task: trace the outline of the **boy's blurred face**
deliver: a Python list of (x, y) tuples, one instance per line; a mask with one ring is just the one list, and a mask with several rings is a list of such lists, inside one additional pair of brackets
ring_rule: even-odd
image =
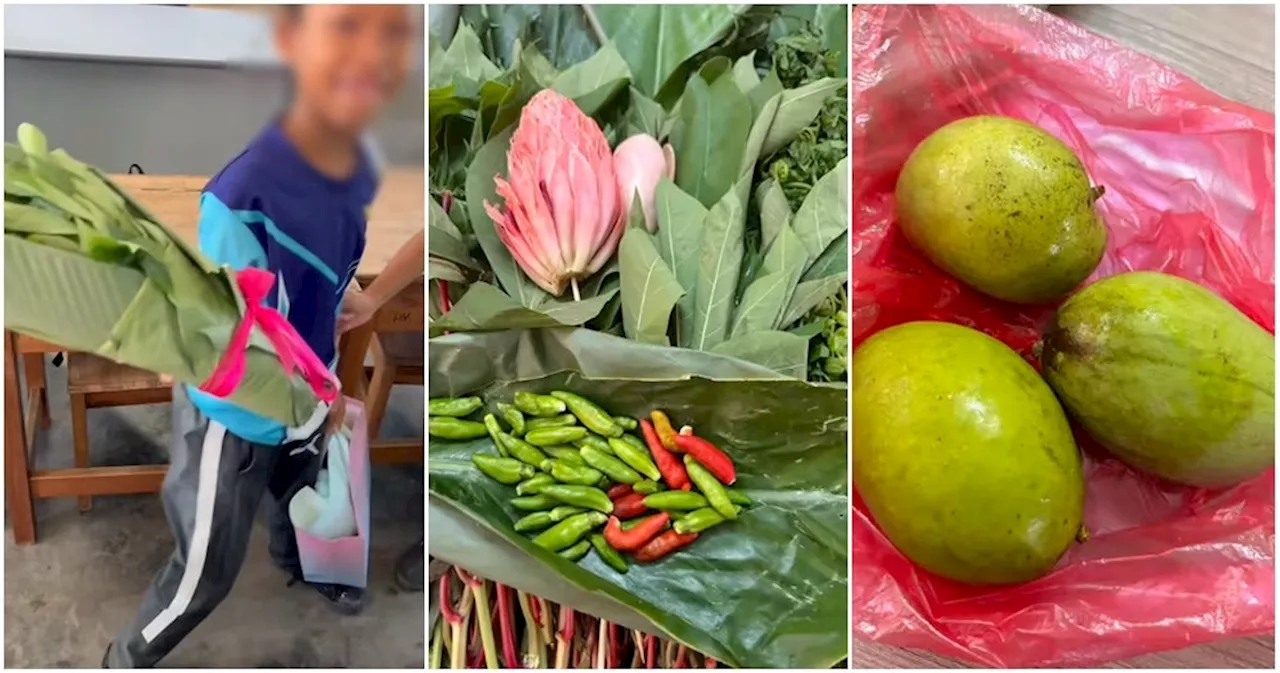
[(384, 105), (398, 90), (408, 70), (415, 23), (408, 5), (305, 5), (279, 22), (276, 37), (277, 46), (283, 59), (293, 71), (297, 98), (337, 129), (355, 134), (370, 124)]

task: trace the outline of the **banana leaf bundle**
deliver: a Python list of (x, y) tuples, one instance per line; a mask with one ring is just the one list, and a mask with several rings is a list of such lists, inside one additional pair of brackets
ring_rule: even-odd
[(526, 513), (510, 505), (511, 491), (474, 469), (472, 454), (496, 452), (489, 437), (460, 441), (432, 439), (429, 446), (429, 552), (438, 561), (462, 565), (473, 573), (632, 630), (658, 635), (735, 668), (829, 668), (846, 657), (849, 628), (847, 596), (848, 567), (847, 390), (844, 386), (803, 382), (745, 361), (713, 353), (643, 344), (590, 330), (559, 328), (447, 335), (430, 340), (430, 398), (479, 396), (491, 410), (520, 391), (571, 390), (603, 406), (610, 414), (640, 417), (657, 408), (665, 410), (675, 424), (689, 424), (732, 457), (738, 472), (736, 484), (755, 504), (731, 525), (712, 528), (690, 546), (655, 563), (633, 565), (626, 574), (618, 574), (592, 553), (575, 564), (537, 546), (512, 525)]
[[(245, 311), (245, 301), (229, 268), (220, 268), (174, 234), (98, 170), (74, 159), (62, 149), (49, 151), (45, 136), (35, 127), (24, 123), (18, 130), (18, 144), (5, 143), (4, 257), (5, 261), (5, 328), (79, 352), (89, 352), (136, 368), (166, 374), (179, 382), (201, 386), (215, 369)], [(302, 425), (314, 412), (318, 401), (310, 386), (284, 368), (269, 340), (255, 327), (245, 352), (245, 376), (228, 399), (249, 410), (293, 426)]]

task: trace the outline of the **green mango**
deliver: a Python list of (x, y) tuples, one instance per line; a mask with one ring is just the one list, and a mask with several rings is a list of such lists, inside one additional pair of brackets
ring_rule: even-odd
[(1107, 230), (1093, 208), (1104, 189), (1092, 187), (1081, 161), (1064, 143), (1032, 124), (1004, 117), (978, 116), (954, 121), (931, 134), (912, 152), (899, 176), (896, 189), (900, 226), (909, 241), (939, 267), (976, 289), (995, 298), (1018, 303), (1041, 303), (1062, 297), (1086, 279), (1099, 264), (1107, 244)]
[(976, 584), (1010, 584), (1034, 580), (1050, 571), (1081, 529), (1084, 489), (1080, 458), (1066, 415), (1050, 389), (1027, 362), (1005, 344), (976, 330), (948, 323), (914, 322), (886, 329), (870, 337), (854, 353), (851, 376), (854, 485), (880, 529), (904, 555), (927, 570), (958, 581)]
[(1098, 442), (1130, 466), (1178, 483), (1204, 487), (1227, 486), (1260, 474), (1274, 463), (1274, 336), (1211, 291), (1192, 282), (1163, 273), (1135, 272), (1108, 277), (1085, 288), (1061, 305), (1042, 341), (1040, 357), (1044, 376), (1075, 420)]

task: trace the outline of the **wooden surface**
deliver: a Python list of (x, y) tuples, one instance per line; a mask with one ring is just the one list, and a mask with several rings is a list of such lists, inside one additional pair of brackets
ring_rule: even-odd
[[(425, 220), (424, 171), (420, 169), (391, 168), (382, 177), (382, 183), (371, 209), (368, 222), (366, 249), (357, 272), (359, 276), (369, 278), (378, 275), (404, 243), (424, 228)], [(113, 175), (110, 178), (137, 200), (165, 225), (181, 237), (194, 243), (196, 238), (200, 192), (209, 178), (204, 176)]]
[[(1223, 96), (1269, 111), (1274, 111), (1274, 6), (1174, 5), (1079, 5), (1053, 7), (1049, 10), (1172, 66)], [(1231, 640), (1152, 655), (1102, 666), (1108, 668), (1275, 668), (1274, 636)], [(967, 668), (968, 664), (949, 658), (854, 640), (853, 668)]]

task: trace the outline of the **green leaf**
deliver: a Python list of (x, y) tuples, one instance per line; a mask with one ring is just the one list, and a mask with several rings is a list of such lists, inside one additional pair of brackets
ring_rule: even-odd
[(457, 265), (472, 268), (478, 268), (471, 256), (461, 233), (449, 218), (434, 198), (428, 198), (428, 251), (431, 256), (448, 260)]
[(734, 78), (740, 90), (749, 95), (755, 87), (759, 85), (761, 81), (760, 77), (755, 68), (754, 61), (756, 52), (754, 51), (738, 59), (733, 66), (733, 70)]
[(771, 178), (765, 180), (758, 185), (756, 192), (757, 205), (761, 220), (762, 238), (762, 244), (768, 247), (784, 227), (790, 226), (792, 215), (785, 193), (780, 184)]
[(845, 231), (827, 247), (825, 251), (810, 265), (801, 278), (802, 281), (817, 280), (829, 276), (848, 273), (850, 256), (848, 231)]
[(426, 278), (442, 280), (449, 282), (463, 283), (467, 283), (467, 278), (459, 266), (448, 260), (429, 254)]
[(781, 271), (761, 275), (748, 285), (738, 306), (729, 332), (731, 339), (753, 333), (772, 329), (786, 304), (793, 280), (791, 271)]
[(846, 80), (834, 78), (825, 78), (797, 88), (783, 91), (777, 114), (762, 148), (761, 156), (770, 156), (788, 144), (807, 126), (816, 118), (827, 98), (846, 85)]
[(462, 23), (459, 27), (442, 58), (432, 60), (428, 80), (432, 89), (454, 83), (459, 78), (465, 78), (478, 83), (497, 78), (503, 72), (486, 57), (479, 38), (469, 25)]
[(519, 64), (524, 65), (541, 87), (550, 87), (559, 75), (558, 69), (533, 45), (528, 45), (519, 52)]
[(642, 133), (652, 136), (660, 142), (664, 139), (664, 123), (667, 117), (666, 112), (661, 105), (646, 96), (633, 86), (629, 88), (630, 106), (627, 113), (627, 120), (630, 132), (628, 136)]
[(801, 282), (797, 287), (780, 323), (784, 326), (788, 326), (804, 317), (808, 312), (828, 297), (834, 295), (847, 281), (847, 274), (840, 274), (815, 280)]
[(462, 16), (465, 21), (475, 27), (486, 47), (486, 53), (492, 54), (504, 66), (513, 66), (518, 58), (517, 44), (534, 45), (557, 67), (562, 69), (588, 59), (600, 46), (588, 25), (582, 5), (509, 5), (482, 4), (478, 5), (463, 5)]
[(655, 194), (658, 228), (657, 234), (658, 248), (663, 259), (673, 272), (678, 283), (685, 293), (678, 301), (675, 320), (677, 339), (686, 343), (684, 335), (694, 319), (696, 290), (699, 264), (699, 253), (704, 225), (708, 212), (697, 199), (685, 193), (671, 181), (664, 178), (658, 184)]
[(512, 330), (546, 327), (580, 326), (595, 317), (612, 297), (612, 293), (597, 296), (579, 301), (547, 301), (535, 309), (523, 306), (494, 286), (483, 282), (473, 284), (448, 313), (431, 325), (431, 334), (436, 335), (448, 331), (458, 332)]
[(808, 339), (791, 333), (779, 331), (760, 331), (743, 335), (717, 345), (711, 352), (727, 355), (766, 367), (791, 378), (804, 379), (807, 371)]
[(666, 82), (682, 63), (716, 43), (733, 25), (735, 18), (744, 11), (746, 6), (720, 5), (592, 5), (590, 11), (594, 12), (606, 34), (617, 46), (618, 50), (629, 65), (636, 85), (645, 94), (655, 98)]
[(672, 130), (671, 139), (677, 162), (675, 180), (682, 190), (698, 199), (704, 206), (713, 207), (739, 178), (748, 135), (752, 124), (750, 103), (731, 77), (722, 77), (709, 85), (699, 76), (690, 79), (680, 106), (676, 123)]
[(762, 147), (774, 122), (782, 97), (780, 93), (766, 101), (759, 110), (754, 110), (757, 114), (754, 120), (743, 152), (740, 170), (746, 173), (752, 173), (756, 163), (760, 159)]
[(748, 97), (751, 102), (755, 117), (759, 118), (760, 112), (769, 100), (783, 92), (784, 88), (782, 83), (775, 72), (771, 70), (766, 76), (756, 87), (747, 92)]
[(485, 478), (469, 463), (472, 453), (495, 451), (488, 437), (465, 442), (431, 440), (429, 448), (429, 547), (436, 560), (464, 565), (469, 571), (627, 627), (667, 635), (732, 667), (827, 669), (848, 655), (848, 565), (847, 388), (790, 380), (748, 362), (709, 353), (645, 345), (591, 331), (562, 329), (445, 336), (430, 340), (430, 398), (477, 394), (490, 405), (511, 400), (516, 391), (571, 390), (592, 400), (611, 413), (642, 417), (659, 406), (678, 424), (690, 424), (734, 459), (738, 477), (734, 487), (744, 489), (755, 503), (737, 519), (704, 532), (697, 541), (657, 563), (633, 565), (627, 574), (617, 574), (592, 555), (573, 564), (532, 544), (528, 535), (515, 533), (511, 525), (523, 514), (506, 504), (514, 490)]
[(518, 266), (513, 257), (499, 237), (495, 225), (483, 205), (486, 200), (496, 207), (506, 208), (497, 194), (494, 178), (507, 172), (506, 153), (515, 127), (510, 127), (483, 145), (475, 155), (467, 171), (466, 183), (467, 205), (473, 232), (481, 246), (485, 257), (503, 289), (520, 304), (527, 307), (536, 306), (547, 298), (548, 294), (530, 280)]
[(782, 308), (789, 304), (803, 273), (808, 265), (809, 257), (803, 243), (790, 227), (784, 227), (769, 246), (761, 268), (762, 273), (767, 274), (786, 273), (787, 277), (786, 292), (778, 312), (773, 315), (775, 321), (768, 327), (776, 328), (782, 325)]
[(580, 109), (589, 116), (594, 115), (617, 94), (626, 88), (631, 76), (626, 63), (613, 45), (609, 44), (603, 47), (589, 59), (573, 66), (561, 73), (552, 84), (552, 88), (575, 101)]
[(823, 253), (833, 241), (848, 230), (850, 213), (849, 200), (850, 177), (848, 170), (848, 157), (839, 162), (833, 169), (817, 181), (798, 210), (792, 222), (792, 227), (814, 259)]
[[(694, 317), (681, 345), (697, 350), (709, 350), (727, 338), (744, 248), (743, 237), (745, 222), (745, 209), (736, 189), (731, 189), (709, 211), (704, 223), (701, 240), (698, 271), (695, 294)], [(749, 175), (742, 178), (749, 181)]]
[(626, 335), (636, 341), (664, 346), (669, 344), (667, 333), (673, 308), (684, 292), (672, 272), (661, 258), (650, 237), (643, 228), (628, 227), (619, 246), (623, 322)]
[(503, 96), (494, 113), (492, 123), (488, 131), (490, 140), (517, 123), (524, 107), (533, 96), (543, 88), (528, 65), (521, 64), (516, 68), (513, 82)]

